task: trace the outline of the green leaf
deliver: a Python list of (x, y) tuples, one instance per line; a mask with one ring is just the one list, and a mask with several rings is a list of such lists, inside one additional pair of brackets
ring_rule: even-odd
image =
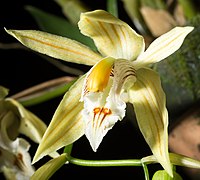
[(43, 180), (48, 179), (61, 167), (66, 163), (67, 159), (65, 152), (64, 154), (63, 154), (56, 158), (51, 160), (38, 169), (32, 176), (30, 179), (33, 180)]
[(152, 180), (182, 180), (182, 178), (178, 173), (174, 172), (173, 173), (173, 177), (170, 177), (166, 171), (164, 170), (160, 170), (156, 172), (153, 176)]
[(35, 7), (30, 6), (26, 6), (25, 9), (33, 16), (41, 30), (54, 34), (67, 37), (78, 41), (88, 46), (94, 50), (96, 50), (96, 48), (92, 40), (92, 39), (89, 38), (81, 34), (77, 26), (70, 23), (65, 19), (60, 17), (43, 11)]
[(55, 0), (56, 3), (61, 6), (63, 14), (68, 18), (71, 23), (76, 24), (77, 24), (80, 18), (80, 14), (83, 12), (89, 11), (88, 10), (88, 9), (84, 3), (82, 1), (78, 0)]

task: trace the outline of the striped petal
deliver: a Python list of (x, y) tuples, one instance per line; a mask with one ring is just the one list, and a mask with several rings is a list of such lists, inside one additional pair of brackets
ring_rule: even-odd
[(34, 157), (33, 162), (34, 163), (40, 159), (44, 156), (56, 151), (66, 145), (71, 144), (74, 142), (84, 134), (84, 123), (82, 120), (81, 110), (83, 109), (83, 103), (79, 102), (81, 95), (82, 88), (85, 76), (83, 76), (76, 82), (64, 96), (55, 113), (50, 124), (47, 129), (39, 146)]
[(82, 34), (83, 34), (92, 38), (101, 54), (105, 56), (109, 56), (115, 58), (119, 58), (131, 60), (135, 60), (138, 55), (142, 52), (144, 51), (144, 42), (143, 37), (137, 34), (129, 25), (113, 16), (105, 11), (101, 10), (97, 10), (95, 11), (84, 13), (82, 13), (81, 16), (80, 20), (78, 24)]
[(165, 95), (162, 89), (160, 80), (158, 74), (153, 71), (149, 69), (144, 69), (144, 68), (137, 71), (137, 80), (133, 87), (129, 91), (129, 101), (133, 104), (135, 111), (139, 127), (146, 141), (150, 147), (157, 160), (170, 175), (172, 175), (172, 171), (169, 158), (168, 147), (168, 130), (167, 132), (168, 124), (168, 112), (167, 114)]
[(28, 30), (6, 30), (7, 32), (8, 33), (14, 37), (24, 45), (31, 49), (41, 53), (44, 54), (48, 55), (55, 58), (70, 62), (88, 65), (93, 65), (99, 60), (102, 58), (100, 55), (94, 52), (86, 46), (76, 41), (63, 37), (55, 35), (40, 31)]
[(134, 61), (134, 64), (137, 70), (139, 67), (143, 67), (148, 65), (154, 63), (158, 62), (164, 59), (172, 54), (179, 49), (183, 42), (185, 38), (193, 29), (193, 27), (188, 27), (177, 27), (166, 33), (155, 40), (151, 43), (147, 50), (138, 57), (136, 61)]

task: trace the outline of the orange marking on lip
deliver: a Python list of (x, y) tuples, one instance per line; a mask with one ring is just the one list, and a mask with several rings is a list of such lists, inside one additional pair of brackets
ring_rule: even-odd
[[(103, 108), (97, 107), (93, 109), (94, 117), (93, 118), (93, 122), (96, 120), (98, 123), (99, 121), (99, 126), (101, 126), (102, 122), (103, 122), (107, 115), (111, 115), (112, 113), (111, 109), (102, 107)], [(96, 118), (98, 114), (98, 118), (96, 119)]]

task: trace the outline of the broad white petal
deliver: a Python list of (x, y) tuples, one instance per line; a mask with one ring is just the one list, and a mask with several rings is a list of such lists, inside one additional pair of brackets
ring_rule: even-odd
[(94, 41), (99, 51), (105, 56), (109, 56), (115, 58), (121, 58), (129, 60), (135, 60), (140, 53), (144, 51), (144, 42), (143, 37), (136, 33), (129, 25), (113, 16), (105, 11), (101, 10), (97, 10), (95, 11), (84, 13), (82, 13), (81, 16), (80, 20), (78, 24), (82, 34), (91, 37)]
[(146, 141), (150, 147), (157, 160), (170, 175), (172, 175), (172, 171), (170, 162), (169, 158), (168, 147), (168, 115), (167, 111), (166, 106), (165, 94), (162, 89), (160, 79), (158, 74), (152, 70), (148, 69), (142, 69), (137, 70), (137, 80), (133, 87), (129, 91), (129, 101), (133, 104), (136, 115), (137, 121), (140, 129)]
[(166, 33), (161, 36), (152, 42), (146, 51), (139, 56), (136, 61), (133, 62), (136, 69), (146, 66), (150, 64), (158, 62), (164, 59), (172, 54), (179, 49), (183, 42), (185, 38), (193, 29), (193, 27), (188, 27), (190, 26), (186, 27), (177, 27)]

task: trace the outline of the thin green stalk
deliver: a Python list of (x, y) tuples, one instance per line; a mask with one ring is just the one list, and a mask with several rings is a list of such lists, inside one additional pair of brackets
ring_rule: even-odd
[(143, 168), (145, 176), (145, 180), (151, 180), (149, 178), (149, 174), (147, 166), (145, 163), (142, 163)]
[(107, 11), (116, 17), (118, 17), (118, 5), (117, 0), (107, 0)]
[(81, 166), (99, 167), (106, 167), (110, 166), (108, 167), (115, 166), (143, 166), (143, 165), (140, 159), (134, 159), (118, 160), (88, 160), (80, 159), (69, 156), (68, 159), (69, 163), (70, 163)]
[[(68, 91), (71, 86), (76, 80), (73, 79), (76, 79), (71, 77), (67, 78), (63, 77), (65, 78), (60, 78), (42, 83), (38, 85), (32, 87), (23, 91), (12, 96), (10, 97), (14, 99), (15, 99), (19, 102), (24, 106), (30, 106), (39, 104), (62, 95), (67, 91)], [(69, 82), (68, 80), (69, 78)]]

